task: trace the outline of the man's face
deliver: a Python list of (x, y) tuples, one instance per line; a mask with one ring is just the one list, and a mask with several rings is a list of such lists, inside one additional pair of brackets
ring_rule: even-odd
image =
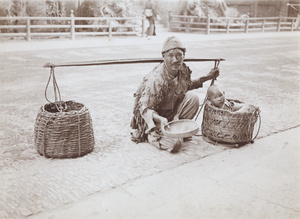
[(184, 53), (182, 50), (178, 49), (173, 49), (163, 54), (164, 61), (167, 69), (169, 73), (174, 74), (176, 74), (179, 69), (181, 66), (183, 62), (184, 58)]

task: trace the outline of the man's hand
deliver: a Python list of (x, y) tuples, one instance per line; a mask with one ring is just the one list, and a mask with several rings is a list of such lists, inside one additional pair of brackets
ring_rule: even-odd
[(179, 120), (179, 116), (180, 115), (176, 114), (173, 119), (173, 121), (178, 121)]
[(220, 72), (219, 68), (213, 68), (208, 74), (207, 76), (208, 80), (215, 79), (219, 76)]
[(160, 124), (161, 129), (163, 129), (164, 126), (168, 125), (168, 121), (167, 118), (161, 116), (156, 113), (154, 113), (153, 116), (154, 121)]
[(206, 76), (202, 77), (201, 76), (198, 80), (198, 82), (201, 84), (209, 80), (216, 79), (219, 75), (220, 71), (219, 68), (213, 68)]
[(164, 126), (168, 125), (168, 120), (164, 117), (160, 117), (160, 121), (161, 127), (162, 130)]

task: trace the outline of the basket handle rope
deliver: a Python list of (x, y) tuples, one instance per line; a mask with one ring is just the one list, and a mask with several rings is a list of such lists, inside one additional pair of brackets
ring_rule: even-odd
[(53, 65), (52, 64), (50, 71), (49, 79), (48, 80), (45, 90), (45, 96), (46, 100), (50, 103), (53, 103), (48, 99), (47, 95), (47, 91), (52, 77), (54, 93), (55, 101), (54, 103), (58, 111), (61, 112), (65, 108), (62, 105), (61, 95), (60, 92), (56, 79), (54, 70), (55, 66)]
[[(208, 95), (206, 94), (205, 98), (202, 105), (201, 106), (201, 107), (197, 114), (195, 118), (195, 121), (197, 121), (199, 115), (203, 108), (203, 107), (205, 104), (207, 100)], [(216, 61), (215, 59), (214, 65), (214, 69), (218, 68), (218, 67), (220, 63), (221, 59), (217, 59)], [(213, 85), (215, 80), (218, 80), (215, 78), (213, 78), (211, 82), (210, 86)]]
[(253, 144), (254, 141), (257, 137), (259, 133), (261, 126), (261, 119), (260, 112), (259, 108), (258, 108), (255, 113), (259, 114), (258, 115), (259, 122), (258, 127), (258, 129), (256, 135), (255, 134), (254, 139), (253, 137), (251, 141)]

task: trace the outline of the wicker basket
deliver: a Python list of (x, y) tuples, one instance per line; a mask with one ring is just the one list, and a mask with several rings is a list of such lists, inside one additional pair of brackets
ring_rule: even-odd
[(215, 142), (234, 144), (246, 144), (254, 140), (253, 135), (254, 126), (257, 121), (259, 114), (259, 108), (252, 106), (253, 110), (250, 112), (233, 112), (226, 110), (217, 108), (213, 106), (207, 101), (204, 108), (202, 126), (202, 135), (204, 139), (207, 138)]
[(52, 103), (46, 104), (40, 108), (36, 120), (34, 130), (34, 143), (39, 154), (49, 158), (73, 158), (85, 155), (93, 150), (95, 143), (91, 117), (89, 111), (83, 104), (72, 101), (68, 101), (61, 104), (65, 109), (61, 112), (57, 110), (56, 104)]

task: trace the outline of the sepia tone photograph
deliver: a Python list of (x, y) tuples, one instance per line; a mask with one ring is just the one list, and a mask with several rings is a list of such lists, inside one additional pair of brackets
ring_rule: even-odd
[(194, 218), (221, 219), (225, 218), (264, 219), (300, 218), (300, 0), (0, 0), (0, 219), (63, 219), (67, 218), (82, 219), (181, 219)]

